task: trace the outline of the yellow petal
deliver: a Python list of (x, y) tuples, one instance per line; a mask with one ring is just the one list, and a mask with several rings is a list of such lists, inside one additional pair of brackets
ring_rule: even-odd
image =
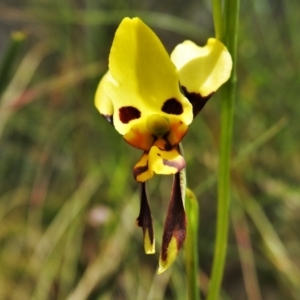
[(203, 98), (214, 92), (224, 83), (229, 79), (232, 67), (232, 59), (226, 47), (221, 42), (214, 38), (210, 38), (204, 47), (200, 47), (190, 41), (186, 41), (176, 46), (171, 55), (171, 59), (175, 65), (179, 73), (179, 78), (180, 84), (186, 88), (190, 92), (200, 93)]
[(113, 103), (114, 111), (114, 123), (116, 130), (123, 135), (127, 133), (132, 126), (139, 123), (140, 119), (148, 115), (157, 114), (168, 117), (171, 114), (175, 114), (182, 121), (186, 124), (190, 124), (193, 118), (191, 105), (187, 99), (182, 94), (179, 88), (177, 71), (168, 54), (160, 41), (153, 31), (138, 18), (129, 19), (125, 17), (119, 26), (116, 32), (109, 58), (109, 68), (115, 83), (110, 82), (105, 90)]
[(105, 88), (107, 82), (113, 80), (111, 76), (109, 70), (102, 78), (98, 85), (95, 96), (94, 102), (96, 107), (100, 113), (101, 114), (106, 118), (110, 120), (113, 114), (113, 104), (111, 100), (107, 94)]
[(173, 149), (169, 151), (162, 150), (160, 149), (156, 146), (152, 146), (149, 153), (148, 164), (149, 170), (151, 170), (157, 174), (163, 174), (165, 175), (174, 174), (178, 172), (185, 167), (186, 164), (184, 159), (179, 153), (176, 148)]

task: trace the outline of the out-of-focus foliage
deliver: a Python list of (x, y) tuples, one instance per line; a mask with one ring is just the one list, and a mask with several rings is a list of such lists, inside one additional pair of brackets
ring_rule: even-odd
[[(139, 205), (138, 188), (131, 170), (140, 153), (127, 145), (116, 132), (97, 112), (93, 104), (94, 93), (99, 79), (107, 69), (107, 59), (116, 26), (124, 16), (139, 16), (155, 30), (170, 52), (177, 43), (189, 38), (200, 44), (205, 44), (207, 38), (213, 35), (212, 15), (209, 1), (131, 1), (85, 0), (80, 1), (36, 0), (19, 1), (2, 0), (0, 6), (0, 62), (8, 70), (1, 75), (0, 132), (0, 299), (74, 299), (186, 299), (186, 279), (184, 275), (183, 252), (171, 270), (161, 275), (156, 275), (158, 255), (146, 256), (143, 251), (142, 233), (135, 225)], [(238, 81), (232, 170), (233, 188), (231, 212), (232, 222), (227, 261), (223, 284), (223, 299), (299, 299), (300, 267), (300, 152), (299, 129), (300, 107), (299, 97), (300, 41), (299, 37), (300, 1), (251, 0), (241, 2), (239, 41)], [(199, 275), (202, 294), (206, 294), (211, 268), (215, 233), (216, 179), (219, 127), (219, 104), (222, 99), (215, 95), (192, 125), (183, 144), (186, 156), (188, 185), (195, 193), (200, 202), (200, 229), (198, 241), (200, 250)], [(171, 178), (156, 176), (150, 183), (149, 191), (157, 236), (161, 236), (162, 224), (170, 196)], [(12, 55), (8, 55), (11, 31), (23, 31), (27, 37)]]

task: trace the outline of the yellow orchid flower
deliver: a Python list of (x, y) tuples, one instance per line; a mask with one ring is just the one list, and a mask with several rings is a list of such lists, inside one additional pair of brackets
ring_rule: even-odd
[(231, 57), (225, 46), (218, 40), (210, 38), (206, 46), (200, 47), (190, 41), (186, 41), (176, 47), (170, 57), (154, 32), (138, 18), (124, 18), (116, 31), (109, 57), (109, 70), (103, 77), (98, 86), (95, 97), (95, 104), (100, 113), (107, 119), (124, 138), (126, 142), (136, 148), (143, 150), (143, 154), (133, 170), (134, 177), (141, 185), (141, 210), (136, 224), (143, 228), (145, 253), (155, 253), (154, 238), (154, 233), (151, 214), (146, 193), (146, 181), (156, 174), (175, 174), (171, 198), (164, 228), (159, 273), (164, 271), (174, 261), (185, 239), (186, 231), (186, 218), (184, 208), (184, 195), (179, 171), (185, 168), (185, 161), (179, 149), (179, 144), (187, 132), (188, 126), (212, 95), (230, 76), (232, 65)]

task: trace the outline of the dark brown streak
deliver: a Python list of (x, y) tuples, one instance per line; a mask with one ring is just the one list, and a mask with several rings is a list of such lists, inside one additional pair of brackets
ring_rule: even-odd
[(148, 163), (146, 166), (142, 166), (134, 168), (133, 171), (133, 175), (136, 180), (137, 176), (147, 171), (148, 169)]
[(168, 138), (169, 132), (167, 132), (164, 136), (163, 134), (163, 138), (162, 136), (163, 140), (167, 143), (164, 145), (164, 150), (166, 151), (170, 151), (174, 148), (173, 147), (169, 141)]
[(187, 88), (183, 86), (182, 85), (182, 89), (184, 93), (184, 94), (188, 99), (192, 105), (193, 107), (193, 113), (194, 119), (196, 116), (202, 109), (205, 105), (208, 100), (213, 96), (214, 92), (205, 97), (203, 97), (198, 93), (192, 92), (188, 92)]
[(145, 235), (146, 229), (148, 229), (149, 237), (152, 245), (154, 241), (154, 233), (152, 220), (150, 208), (148, 202), (146, 188), (146, 183), (144, 182), (140, 184), (141, 189), (140, 190), (140, 212), (138, 217), (136, 221), (137, 221), (137, 225), (142, 228), (145, 239)]

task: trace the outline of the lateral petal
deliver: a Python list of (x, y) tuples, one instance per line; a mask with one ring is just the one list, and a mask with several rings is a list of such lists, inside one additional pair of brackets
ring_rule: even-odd
[(109, 70), (102, 78), (99, 83), (96, 92), (94, 102), (96, 107), (100, 113), (102, 115), (110, 122), (112, 123), (112, 118), (114, 110), (113, 108), (113, 104), (105, 89), (107, 82), (111, 81), (113, 80), (111, 76)]
[(180, 84), (186, 88), (189, 93), (198, 93), (203, 97), (205, 97), (216, 91), (219, 87), (229, 79), (232, 67), (232, 59), (226, 47), (221, 42), (211, 37), (203, 48), (190, 41), (186, 41), (176, 46), (171, 55), (171, 59), (175, 65), (179, 73), (179, 78)]

